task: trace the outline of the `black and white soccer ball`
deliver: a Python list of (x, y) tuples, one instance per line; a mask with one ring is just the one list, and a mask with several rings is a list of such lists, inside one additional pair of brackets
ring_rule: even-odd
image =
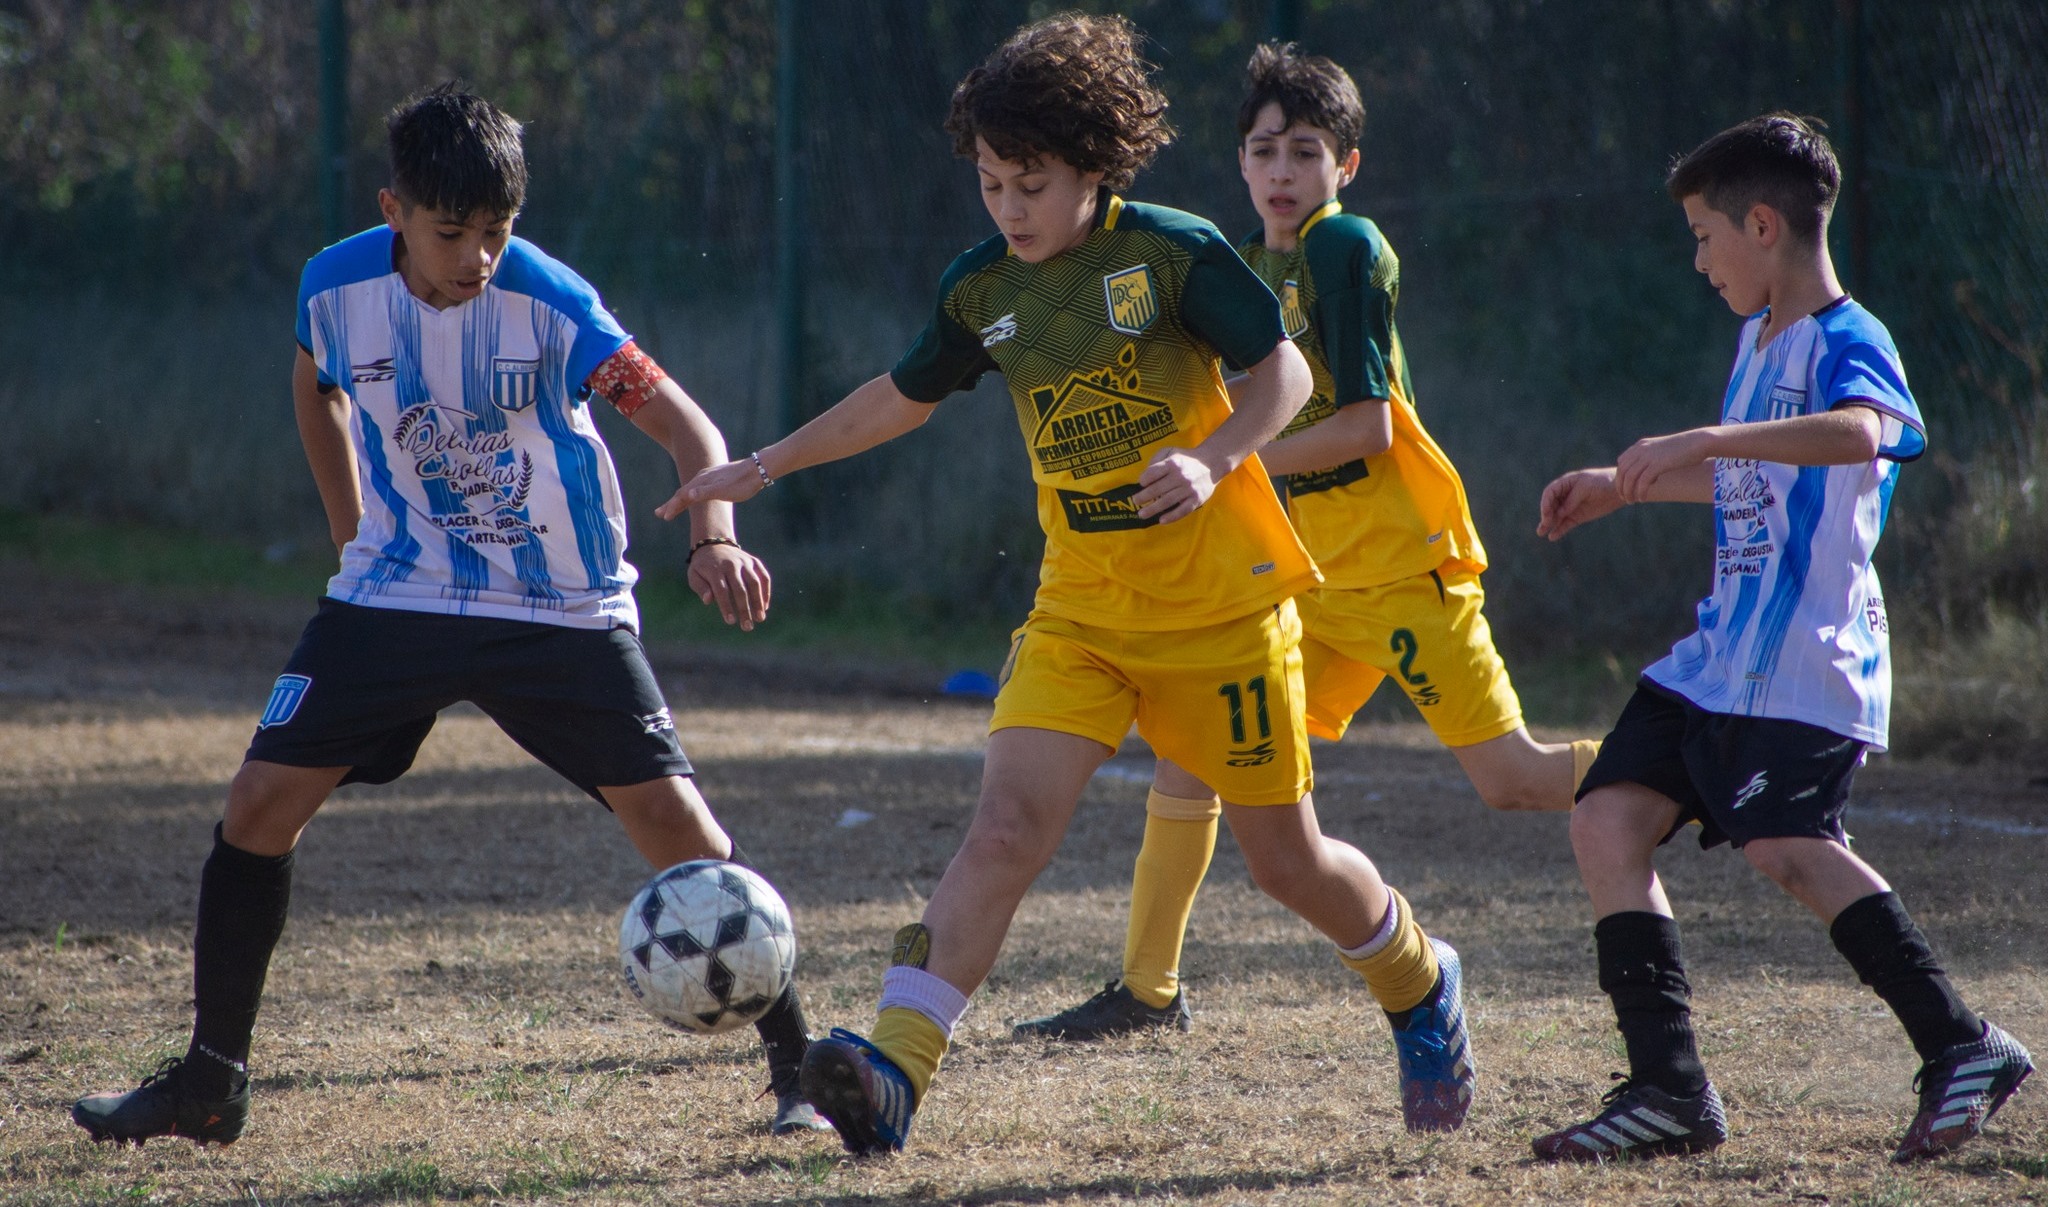
[(701, 1034), (716, 1034), (747, 1024), (764, 1015), (791, 982), (796, 954), (795, 934), (786, 904), (768, 881), (744, 867), (720, 860), (699, 860), (676, 865), (656, 875), (636, 894), (620, 922), (619, 959), (627, 987), (655, 1016), (677, 1028)]

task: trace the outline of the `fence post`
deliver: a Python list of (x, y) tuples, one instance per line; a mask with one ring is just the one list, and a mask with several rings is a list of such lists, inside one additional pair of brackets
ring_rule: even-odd
[(1842, 124), (1842, 167), (1846, 185), (1841, 207), (1846, 220), (1848, 249), (1846, 289), (1859, 294), (1871, 288), (1869, 231), (1871, 180), (1869, 175), (1866, 101), (1867, 61), (1866, 23), (1863, 0), (1837, 0), (1839, 52), (1837, 66)]
[(348, 120), (347, 105), (348, 57), (348, 30), (343, 0), (323, 0), (319, 15), (321, 147), (319, 165), (319, 183), (326, 239), (330, 245), (346, 235), (347, 215)]
[(802, 90), (798, 28), (800, 0), (777, 0), (777, 56), (775, 129), (777, 362), (776, 438), (795, 428), (801, 419), (805, 350), (802, 174), (799, 167)]

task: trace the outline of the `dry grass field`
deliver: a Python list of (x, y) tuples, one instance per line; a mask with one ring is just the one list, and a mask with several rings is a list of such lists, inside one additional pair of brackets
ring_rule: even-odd
[[(614, 917), (645, 872), (612, 822), (471, 714), (450, 714), (398, 785), (343, 791), (303, 841), (292, 920), (273, 966), (254, 1058), (258, 1103), (246, 1138), (225, 1151), (160, 1140), (140, 1150), (92, 1146), (64, 1115), (79, 1092), (124, 1086), (185, 1042), (192, 900), (224, 785), (305, 610), (231, 599), (174, 601), (33, 580), (0, 565), (0, 1201), (10, 1204), (490, 1202), (1117, 1204), (1507, 1203), (1879, 1205), (2048, 1202), (2048, 1083), (2026, 1086), (1981, 1141), (1951, 1160), (1901, 1171), (1884, 1159), (1911, 1109), (1914, 1059), (1897, 1026), (1833, 953), (1820, 927), (1733, 857), (1674, 843), (1663, 863), (1687, 933), (1704, 1053), (1731, 1110), (1732, 1142), (1705, 1159), (1562, 1170), (1533, 1163), (1527, 1138), (1592, 1107), (1621, 1054), (1593, 977), (1590, 931), (1559, 816), (1490, 815), (1419, 726), (1372, 726), (1318, 752), (1324, 827), (1362, 844), (1465, 960), (1481, 1097), (1463, 1133), (1424, 1140), (1402, 1132), (1387, 1028), (1364, 990), (1311, 932), (1257, 895), (1226, 840), (1197, 909), (1186, 964), (1196, 1031), (1081, 1048), (1011, 1041), (1008, 1024), (1091, 993), (1114, 969), (1142, 813), (1144, 752), (1127, 748), (1092, 785), (1065, 847), (1030, 898), (903, 1155), (856, 1164), (829, 1137), (771, 1138), (752, 1032), (705, 1041), (660, 1029), (623, 993), (613, 966)], [(927, 698), (920, 680), (873, 670), (707, 659), (668, 649), (656, 656), (708, 796), (792, 903), (813, 1025), (866, 1027), (890, 931), (913, 917), (961, 835), (975, 794), (984, 707)], [(1880, 763), (1865, 773), (1851, 823), (1862, 850), (1895, 880), (1974, 1005), (2048, 1053), (2048, 788), (2033, 765)]]

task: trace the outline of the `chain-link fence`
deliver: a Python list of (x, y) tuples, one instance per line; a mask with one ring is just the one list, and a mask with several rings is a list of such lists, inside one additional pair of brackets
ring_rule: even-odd
[[(327, 234), (320, 181), (342, 179), (344, 230), (374, 222), (383, 110), (413, 89), (458, 75), (525, 121), (534, 181), (520, 231), (578, 267), (744, 448), (766, 441), (890, 364), (927, 314), (940, 270), (988, 229), (971, 177), (939, 129), (952, 84), (1014, 26), (1054, 8), (1042, 3), (515, 0), (484, 6), (346, 2), (346, 142), (322, 149), (320, 6), (273, 0), (163, 0), (151, 5), (0, 0), (0, 410), (25, 441), (0, 506), (94, 511), (270, 538), (320, 531), (285, 402), (291, 297), (297, 267)], [(1255, 224), (1232, 153), (1243, 61), (1276, 28), (1349, 66), (1369, 105), (1364, 169), (1344, 201), (1379, 221), (1403, 259), (1401, 316), (1425, 420), (1464, 470), (1494, 562), (1490, 612), (1510, 649), (1655, 649), (1705, 582), (1706, 527), (1681, 509), (1632, 511), (1552, 549), (1530, 536), (1536, 491), (1563, 467), (1609, 458), (1637, 434), (1712, 420), (1737, 323), (1690, 269), (1691, 242), (1660, 181), (1668, 160), (1729, 123), (1777, 107), (1828, 119), (1850, 174), (1833, 241), (1849, 285), (1893, 330), (1930, 423), (1936, 455), (1908, 472), (1884, 565), (1902, 622), (1975, 623), (1990, 605), (2032, 614), (2048, 581), (2048, 526), (2033, 476), (2043, 451), (2043, 357), (2048, 354), (2048, 13), (2022, 0), (1780, 0), (1380, 3), (1149, 0), (1120, 5), (1145, 30), (1182, 135), (1131, 193), (1200, 212), (1236, 236)], [(936, 620), (1020, 614), (1032, 588), (1038, 546), (1025, 467), (997, 384), (953, 404), (901, 446), (798, 478), (743, 518), (789, 580), (879, 594)], [(638, 503), (665, 495), (662, 465), (621, 426), (612, 439)], [(641, 525), (635, 552), (653, 574), (675, 569), (673, 536)]]

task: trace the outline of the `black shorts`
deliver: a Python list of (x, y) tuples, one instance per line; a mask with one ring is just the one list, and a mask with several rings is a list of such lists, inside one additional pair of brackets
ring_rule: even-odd
[(1605, 785), (1633, 781), (1677, 802), (1683, 818), (1665, 841), (1689, 820), (1700, 823), (1702, 848), (1728, 843), (1737, 848), (1759, 838), (1815, 837), (1847, 844), (1842, 822), (1854, 773), (1864, 760), (1865, 743), (1799, 721), (1719, 714), (1705, 710), (1643, 678), (1576, 792), (1579, 799)]
[(407, 771), (440, 710), (464, 699), (480, 707), (516, 743), (601, 803), (598, 786), (619, 787), (692, 772), (638, 636), (628, 629), (590, 630), (543, 623), (357, 606), (324, 597), (278, 679), (245, 758), (301, 767), (348, 766), (343, 782), (388, 783)]

